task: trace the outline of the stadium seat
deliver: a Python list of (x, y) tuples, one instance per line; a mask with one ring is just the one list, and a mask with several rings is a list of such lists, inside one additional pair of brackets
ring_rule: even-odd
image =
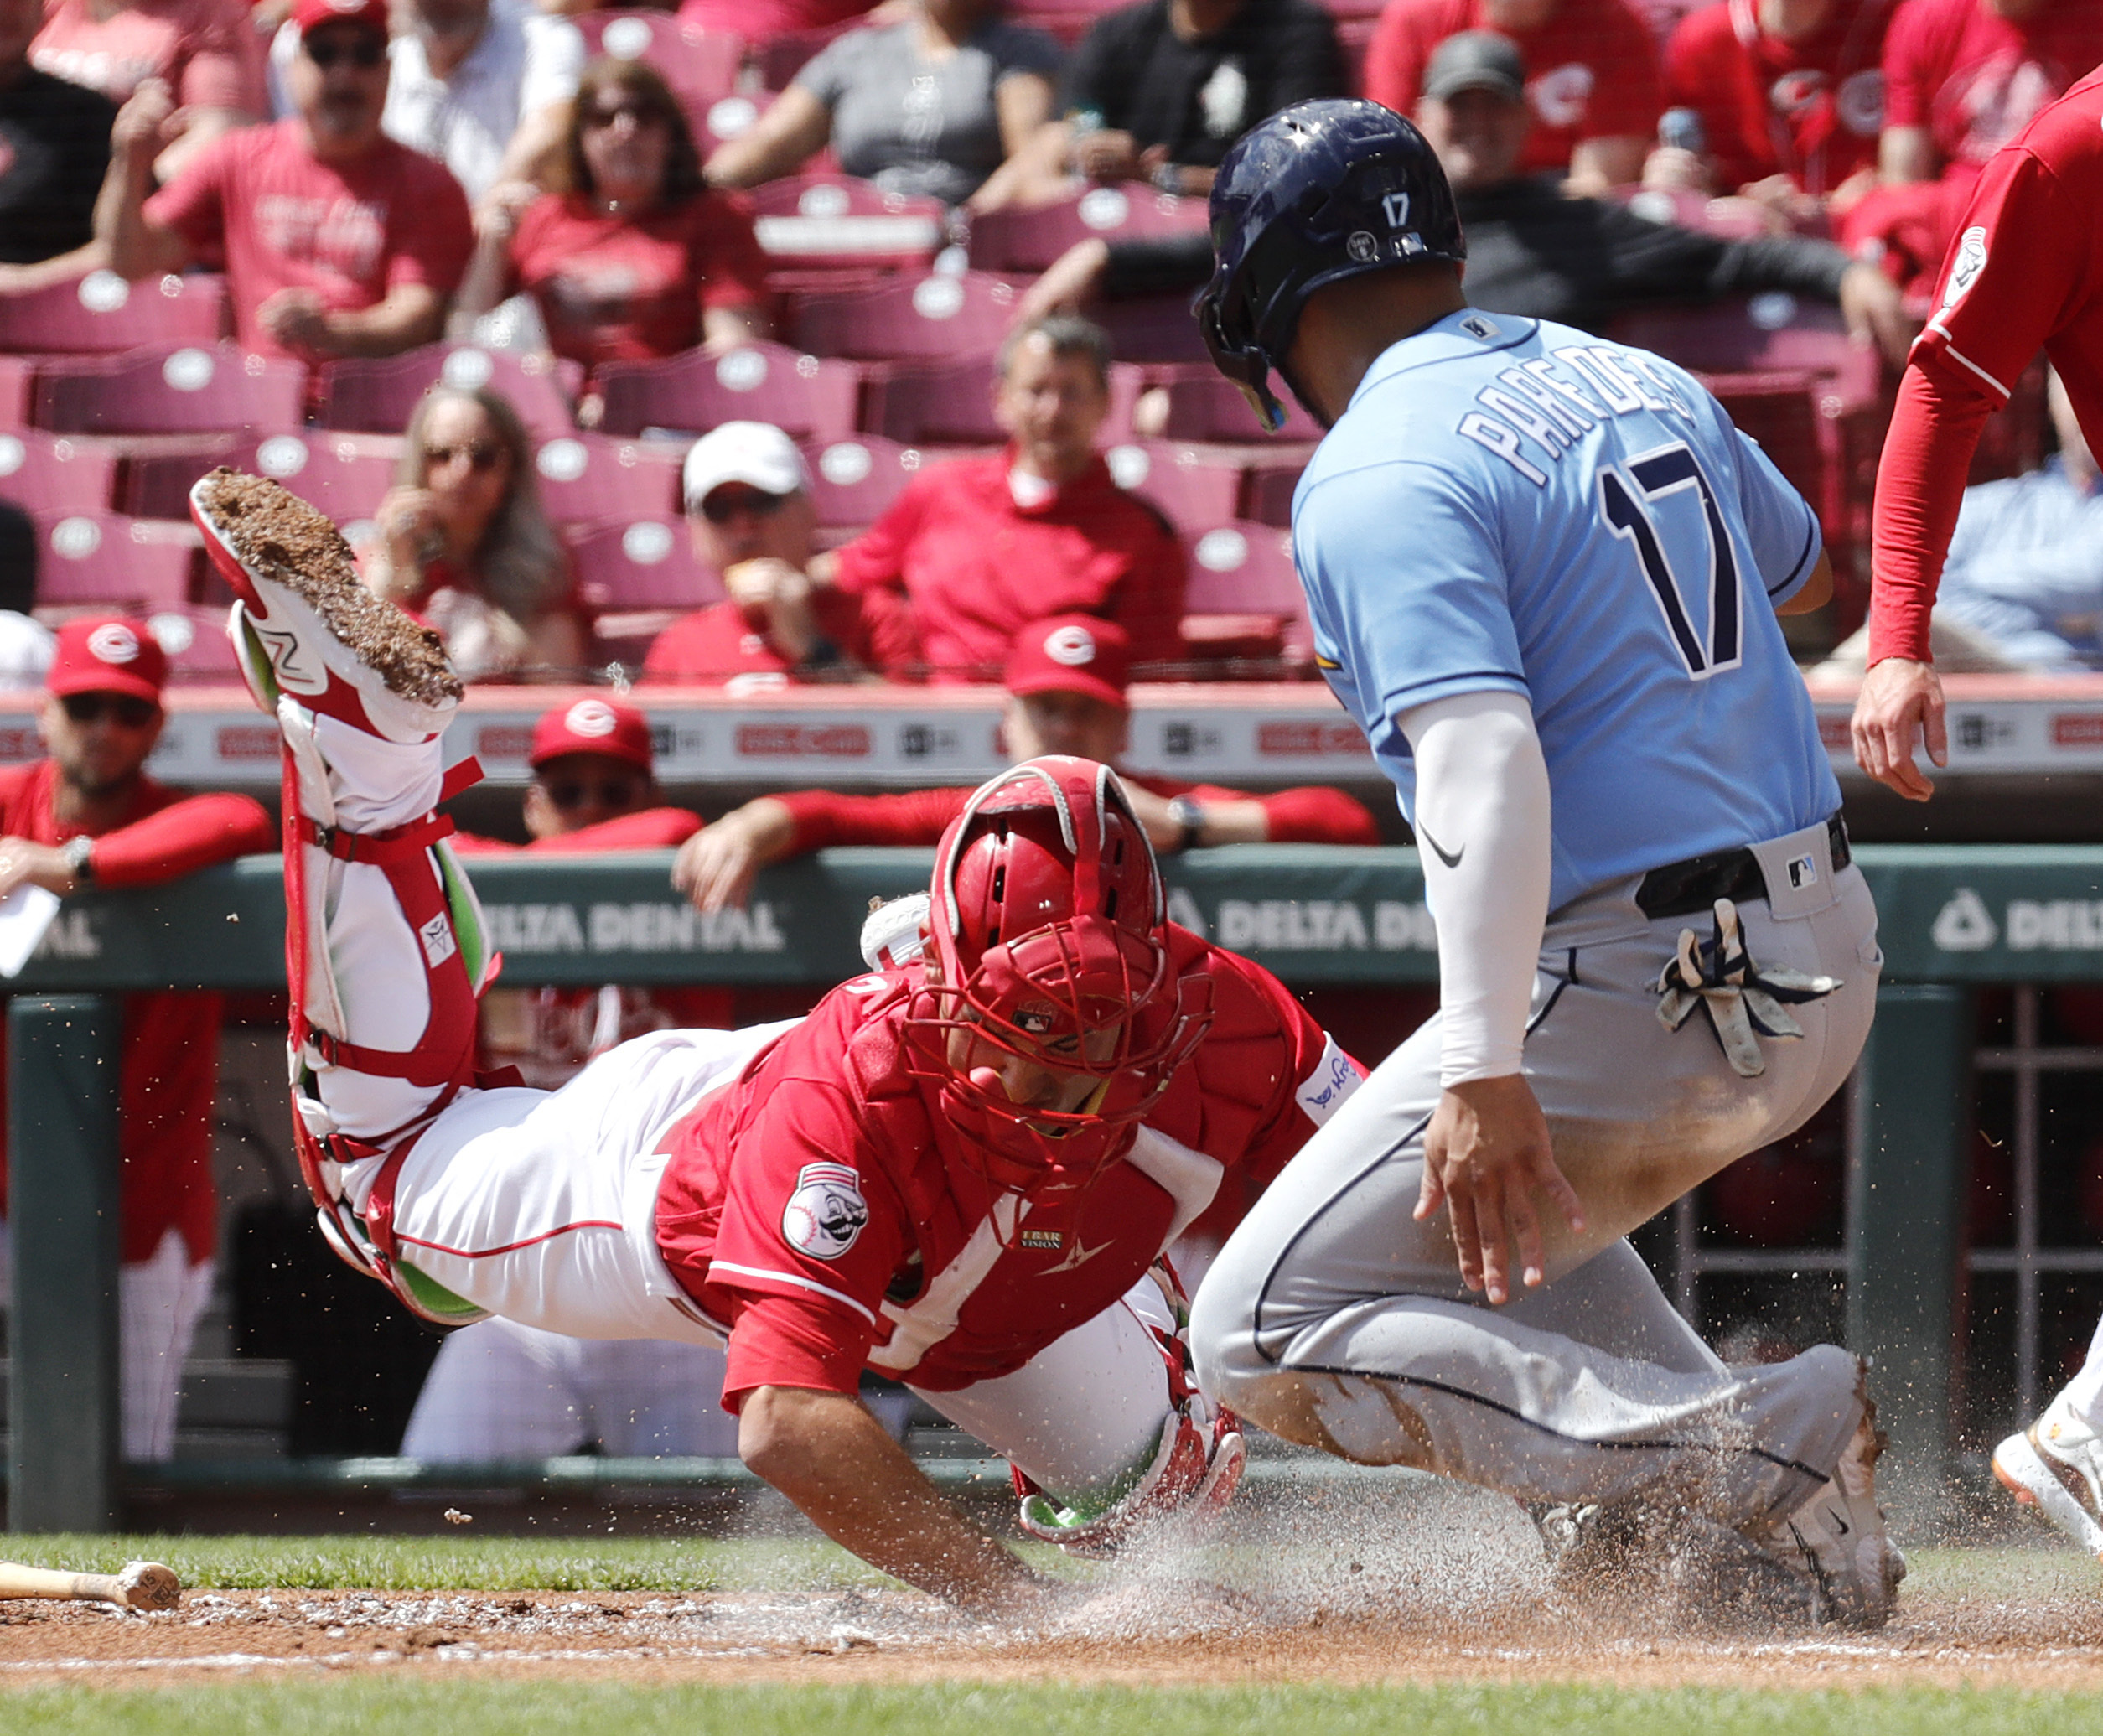
[(725, 593), (718, 576), (695, 556), (684, 519), (663, 515), (574, 528), (567, 537), (580, 603), (590, 613), (698, 609), (721, 600)]
[(704, 30), (665, 11), (617, 8), (587, 13), (570, 18), (583, 36), (588, 54), (646, 62), (663, 76), (685, 109), (701, 110), (735, 90), (745, 54), (745, 44), (737, 36)]
[(317, 419), (326, 428), (400, 434), (427, 389), (440, 384), (466, 391), (487, 386), (505, 397), (535, 436), (544, 440), (576, 431), (571, 404), (552, 357), (435, 343), (390, 358), (345, 360), (328, 363), (319, 371)]
[[(1005, 444), (1007, 436), (993, 417), (992, 398), (995, 361), (992, 354), (981, 354), (945, 363), (900, 366), (878, 373), (868, 386), (862, 422), (866, 430), (902, 443), (977, 446)], [(1112, 443), (1129, 438), (1132, 408), (1144, 384), (1142, 370), (1126, 364), (1112, 364), (1110, 377), (1111, 408), (1100, 438)]]
[(652, 427), (697, 434), (729, 419), (771, 422), (797, 439), (842, 437), (856, 427), (861, 375), (851, 364), (821, 360), (780, 345), (761, 342), (714, 355), (696, 349), (662, 361), (609, 364), (599, 370), (595, 381), (603, 399), (602, 430), (610, 434), (633, 437)]
[(1210, 366), (1209, 357), (1186, 294), (1107, 301), (1091, 309), (1090, 316), (1108, 335), (1111, 353), (1122, 360), (1145, 365), (1188, 364)]
[(1092, 188), (1078, 196), (1053, 204), (992, 211), (972, 218), (968, 250), (972, 269), (996, 274), (1033, 274), (1045, 269), (1075, 243), (1089, 239), (1131, 240), (1204, 232), (1207, 221), (1207, 201), (1162, 194), (1141, 183)]
[(854, 292), (808, 293), (797, 298), (790, 324), (795, 344), (816, 355), (867, 360), (940, 360), (996, 350), (1013, 321), (1017, 292), (1006, 282), (974, 272), (958, 276), (931, 276)]
[(142, 614), (186, 604), (197, 546), (194, 538), (169, 537), (167, 528), (111, 514), (36, 515), (40, 557), (36, 593), (38, 610), (72, 611), (91, 606)]
[(32, 391), (36, 359), (31, 356), (0, 355), (0, 428), (18, 428), (26, 426), (31, 407)]
[(132, 283), (108, 271), (96, 271), (77, 280), (24, 294), (0, 297), (0, 350), (111, 354), (146, 346), (215, 345), (228, 334), (225, 280), (217, 274), (169, 275)]
[(865, 20), (858, 17), (847, 19), (839, 24), (785, 33), (759, 44), (754, 51), (754, 60), (762, 88), (770, 93), (785, 90), (798, 72), (830, 42), (847, 29), (862, 27)]
[(811, 499), (819, 527), (830, 530), (865, 527), (881, 516), (926, 460), (919, 449), (878, 435), (857, 434), (842, 440), (804, 442), (802, 450), (811, 475)]
[(240, 679), (240, 667), (227, 632), (226, 608), (191, 604), (160, 608), (147, 617), (148, 626), (167, 655), (171, 674), (177, 681), (229, 682)]
[(589, 433), (573, 433), (541, 443), (535, 455), (536, 482), (540, 498), (550, 518), (559, 524), (630, 520), (681, 511), (681, 469), (685, 447), (670, 443), (639, 443)]
[(1823, 377), (1839, 395), (1841, 411), (1877, 400), (1882, 390), (1883, 365), (1877, 351), (1854, 344), (1836, 308), (1805, 302), (1784, 292), (1773, 292), (1702, 307), (1663, 307), (1632, 311), (1618, 317), (1608, 329), (1614, 339), (1657, 353), (1696, 373), (1768, 373), (1795, 370)]
[(1181, 533), (1201, 533), (1235, 520), (1244, 479), (1239, 467), (1205, 461), (1192, 449), (1163, 442), (1132, 442), (1115, 446), (1105, 454), (1113, 477), (1121, 487), (1156, 505)]
[(1273, 527), (1246, 523), (1227, 525), (1183, 537), (1189, 569), (1184, 609), (1191, 615), (1259, 615), (1279, 621), (1287, 654), (1299, 659), (1311, 654), (1312, 634), (1304, 598), (1290, 553), (1289, 534)]
[(805, 174), (767, 182), (747, 195), (755, 214), (755, 232), (761, 248), (780, 266), (805, 268), (909, 268), (925, 272), (945, 240), (945, 210), (939, 200), (887, 193), (874, 184), (844, 174)]
[(230, 436), (218, 442), (178, 453), (136, 454), (127, 462), (119, 503), (122, 510), (141, 519), (186, 519), (189, 488), (207, 470), (220, 464), (274, 479), (342, 526), (370, 520), (392, 481), (403, 442), (397, 437), (314, 431), (264, 437)]
[(66, 438), (54, 438), (28, 430), (19, 433), (0, 433), (0, 498), (10, 499), (29, 510), (45, 514), (101, 514), (112, 505), (116, 470), (116, 457), (107, 450)]
[(1252, 521), (1279, 528), (1290, 528), (1292, 504), (1300, 476), (1305, 469), (1304, 459), (1298, 456), (1271, 457), (1265, 453), (1246, 464), (1241, 516)]
[(1274, 376), (1272, 388), (1287, 412), (1287, 424), (1276, 436), (1266, 436), (1249, 402), (1237, 386), (1209, 365), (1149, 370), (1150, 382), (1162, 387), (1167, 394), (1168, 411), (1160, 434), (1168, 439), (1252, 446), (1297, 442), (1317, 442), (1322, 438), (1323, 431)]
[(107, 358), (44, 359), (38, 365), (33, 396), (34, 424), (54, 433), (117, 435), (213, 433), (240, 428), (288, 432), (300, 427), (307, 374), (300, 364), (246, 354), (232, 345), (140, 350)]

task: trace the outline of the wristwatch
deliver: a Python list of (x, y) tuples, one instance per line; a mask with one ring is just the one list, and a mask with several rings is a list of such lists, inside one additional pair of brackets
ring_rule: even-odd
[(92, 862), (93, 839), (86, 835), (79, 835), (65, 842), (60, 849), (77, 885), (84, 886), (92, 884), (94, 878)]
[(1178, 795), (1169, 800), (1167, 805), (1169, 816), (1180, 828), (1176, 848), (1178, 853), (1199, 847), (1205, 820), (1203, 806), (1189, 795)]

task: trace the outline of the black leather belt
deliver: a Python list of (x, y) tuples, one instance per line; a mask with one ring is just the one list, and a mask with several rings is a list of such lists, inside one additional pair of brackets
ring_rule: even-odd
[[(1768, 889), (1756, 856), (1749, 847), (1742, 847), (1697, 857), (1650, 871), (1644, 878), (1635, 899), (1645, 915), (1655, 919), (1707, 912), (1719, 897), (1742, 902), (1768, 898)], [(1836, 873), (1850, 865), (1852, 852), (1843, 818), (1836, 813), (1826, 821), (1832, 868)]]

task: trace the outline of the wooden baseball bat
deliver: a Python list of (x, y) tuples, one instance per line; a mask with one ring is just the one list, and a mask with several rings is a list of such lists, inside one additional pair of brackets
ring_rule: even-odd
[(134, 1561), (117, 1574), (77, 1573), (0, 1561), (0, 1599), (35, 1599), (99, 1600), (142, 1611), (172, 1609), (178, 1603), (181, 1587), (175, 1573), (163, 1564)]

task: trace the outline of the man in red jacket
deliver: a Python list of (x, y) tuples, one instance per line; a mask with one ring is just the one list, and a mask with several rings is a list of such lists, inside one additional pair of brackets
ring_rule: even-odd
[[(673, 868), (673, 881), (703, 912), (744, 903), (759, 868), (810, 851), (835, 846), (926, 846), (936, 842), (972, 794), (967, 787), (938, 787), (888, 795), (857, 796), (814, 789), (759, 797), (728, 814), (684, 842)], [(1085, 615), (1059, 615), (1030, 624), (1017, 636), (1007, 666), (1007, 699), (1001, 727), (1006, 749), (1018, 762), (1046, 754), (1070, 754), (1116, 765), (1128, 744), (1130, 642), (1117, 624)], [(1355, 799), (1332, 788), (1309, 785), (1258, 797), (1233, 790), (1123, 773), (1126, 793), (1157, 852), (1172, 852), (1234, 842), (1313, 842), (1372, 845), (1380, 838), (1372, 816)]]
[[(0, 897), (28, 883), (65, 896), (85, 887), (152, 885), (243, 854), (276, 849), (276, 833), (264, 809), (248, 797), (220, 793), (186, 798), (145, 775), (142, 769), (162, 731), (165, 656), (143, 623), (108, 616), (74, 619), (60, 630), (38, 725), (49, 757), (0, 773)], [(153, 992), (127, 996), (122, 1008), (119, 1137), (122, 1181), (121, 1352), (123, 1448), (127, 1460), (164, 1459), (171, 1455), (182, 1363), (212, 1283), (217, 1219), (210, 1144), (222, 1001), (217, 993)], [(4, 1208), (5, 1167), (0, 1167), (0, 1210)]]
[(339, 1254), (428, 1318), (461, 1324), (491, 1312), (578, 1338), (678, 1338), (725, 1346), (741, 1457), (836, 1540), (883, 1570), (975, 1611), (1032, 1614), (1061, 1593), (950, 1505), (857, 1397), (865, 1367), (901, 1379), (1023, 1473), (1025, 1526), (1071, 1547), (1105, 1548), (1168, 1514), (1213, 1511), (1230, 1495), (1245, 1455), (1238, 1429), (1188, 1381), (1174, 1283), (1160, 1255), (1232, 1175), (1297, 1148), (1358, 1086), (1360, 1072), (1268, 973), (1167, 922), (1165, 889), (1138, 821), (1107, 766), (1051, 756), (992, 780), (950, 828), (925, 904), (863, 936), (873, 967), (832, 992), (805, 1020), (742, 1032), (661, 1032), (623, 1044), (553, 1094), (474, 1079), (473, 1003), (493, 967), (479, 911), (445, 841), (442, 735), (462, 692), (436, 640), (363, 590), (341, 546), (295, 565), (283, 551), (327, 537), (326, 522), (272, 485), (215, 471), (192, 495), (213, 560), (241, 599), (232, 621), (246, 676), (283, 731), (289, 771), (286, 823), (297, 1137), (324, 1234)]

